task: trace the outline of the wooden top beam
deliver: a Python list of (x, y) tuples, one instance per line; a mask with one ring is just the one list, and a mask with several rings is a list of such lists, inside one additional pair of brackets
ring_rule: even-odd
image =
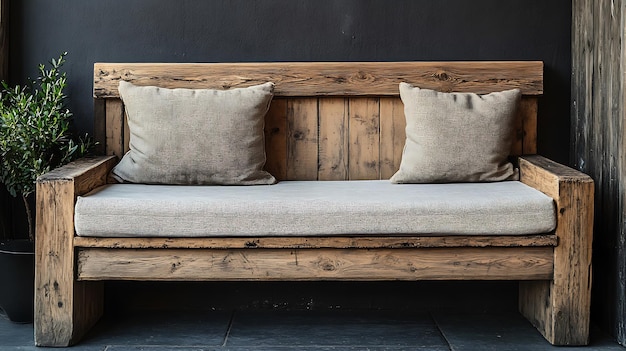
[(442, 91), (471, 92), (482, 94), (519, 87), (524, 95), (541, 95), (543, 91), (543, 63), (539, 61), (485, 61), (483, 62), (285, 62), (263, 63), (95, 63), (94, 68), (94, 98), (119, 98), (118, 81), (124, 80), (140, 85), (154, 85), (167, 88), (201, 88), (226, 89), (236, 87), (244, 87), (271, 81), (276, 84), (275, 95), (304, 97), (311, 96), (399, 96), (398, 83), (407, 82), (420, 87)]

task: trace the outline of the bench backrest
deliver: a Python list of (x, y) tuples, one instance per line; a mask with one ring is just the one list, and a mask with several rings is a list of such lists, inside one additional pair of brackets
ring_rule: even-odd
[(275, 83), (275, 97), (266, 118), (266, 169), (280, 180), (312, 180), (387, 179), (398, 169), (405, 140), (403, 105), (399, 97), (398, 84), (403, 81), (420, 87), (444, 91), (486, 93), (520, 87), (523, 96), (516, 127), (513, 155), (536, 154), (537, 99), (543, 92), (543, 63), (535, 61), (525, 62), (354, 62), (333, 63), (329, 62), (305, 63), (199, 63), (98, 63), (94, 64), (95, 134), (101, 153), (114, 154), (120, 157), (128, 150), (129, 134), (122, 103), (117, 90), (118, 81), (122, 79), (138, 85), (153, 85), (170, 88), (220, 88), (243, 87), (270, 81)]

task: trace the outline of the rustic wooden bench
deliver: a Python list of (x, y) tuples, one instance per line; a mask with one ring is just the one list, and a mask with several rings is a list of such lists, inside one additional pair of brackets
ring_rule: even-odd
[[(41, 176), (37, 183), (35, 342), (41, 346), (66, 346), (78, 342), (103, 313), (103, 280), (152, 280), (157, 281), (226, 280), (520, 280), (519, 309), (552, 344), (588, 344), (593, 210), (593, 181), (582, 173), (536, 155), (538, 100), (543, 92), (543, 63), (537, 62), (382, 62), (378, 63), (278, 63), (200, 64), (100, 63), (94, 64), (95, 134), (101, 156), (82, 159)], [(74, 226), (75, 199), (110, 181), (109, 172), (128, 149), (129, 135), (124, 108), (116, 86), (121, 79), (140, 85), (193, 88), (233, 88), (271, 81), (275, 83), (275, 95), (265, 121), (266, 169), (279, 180), (329, 180), (388, 179), (399, 167), (405, 138), (403, 106), (398, 93), (399, 81), (441, 91), (485, 93), (518, 87), (523, 93), (516, 124), (516, 135), (511, 156), (517, 161), (521, 181), (554, 199), (557, 221), (555, 231), (533, 235), (392, 235), (288, 237), (205, 237), (201, 238), (151, 237), (110, 238), (76, 236)], [(122, 268), (114, 262), (127, 262)], [(393, 257), (379, 261), (375, 257)]]

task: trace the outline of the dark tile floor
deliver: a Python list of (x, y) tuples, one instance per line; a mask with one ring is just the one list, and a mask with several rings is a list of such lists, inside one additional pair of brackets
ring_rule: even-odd
[[(404, 350), (462, 351), (467, 350), (551, 350), (626, 351), (609, 337), (598, 332), (593, 333), (591, 345), (582, 348), (556, 347), (549, 345), (531, 325), (517, 313), (473, 313), (459, 314), (448, 312), (427, 312), (409, 313), (398, 311), (353, 311), (337, 310), (315, 311), (261, 311), (248, 310), (244, 311), (209, 311), (201, 312), (185, 311), (169, 312), (165, 311), (119, 314), (105, 317), (82, 342), (70, 350), (101, 351), (205, 351), (234, 350), (284, 351), (301, 350), (309, 351)], [(0, 317), (0, 350), (37, 350), (33, 345), (33, 324), (14, 324)]]
[[(432, 351), (550, 350), (626, 351), (605, 334), (595, 331), (590, 346), (581, 348), (553, 347), (517, 312), (517, 283), (513, 282), (159, 282), (106, 282), (105, 287), (105, 316), (82, 342), (69, 350), (100, 351), (255, 351), (312, 351), (403, 350)], [(33, 350), (33, 326), (14, 324), (0, 317), (0, 351)]]

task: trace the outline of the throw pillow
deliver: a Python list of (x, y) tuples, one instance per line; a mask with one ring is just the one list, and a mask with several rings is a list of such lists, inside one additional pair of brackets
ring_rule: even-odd
[(118, 181), (125, 182), (155, 184), (205, 184), (238, 185), (272, 184), (276, 182), (275, 178), (263, 169), (266, 160), (264, 137), (264, 119), (273, 95), (273, 82), (250, 87), (227, 90), (199, 89), (169, 89), (152, 86), (137, 86), (125, 81), (119, 81), (119, 92), (126, 109), (130, 134), (130, 149), (111, 173)]
[(508, 159), (512, 143), (516, 111), (521, 95), (520, 89), (516, 89), (482, 95), (470, 93), (444, 93), (416, 87), (406, 83), (401, 83), (399, 88), (406, 119), (406, 140), (399, 169), (390, 180), (395, 183), (487, 182), (517, 179), (517, 172)]

